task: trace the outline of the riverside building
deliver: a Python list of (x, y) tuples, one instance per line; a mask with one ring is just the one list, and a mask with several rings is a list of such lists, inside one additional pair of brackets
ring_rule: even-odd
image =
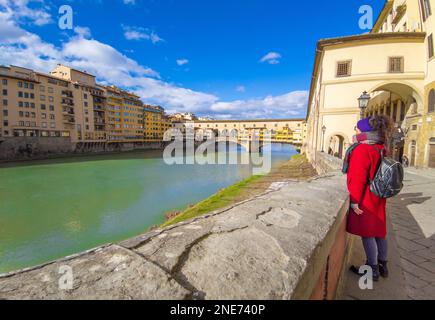
[[(308, 138), (304, 140), (304, 149), (311, 160), (316, 158), (318, 152), (326, 152), (340, 158), (344, 157), (346, 149), (351, 145), (355, 125), (361, 114), (365, 116), (379, 114), (387, 115), (394, 121), (396, 128), (391, 145), (390, 154), (399, 161), (406, 154), (412, 166), (425, 167), (435, 167), (435, 62), (433, 34), (435, 25), (435, 17), (432, 11), (435, 7), (435, 0), (388, 0), (385, 4), (371, 32), (367, 34), (320, 40), (317, 46), (309, 98), (307, 120)], [(360, 110), (358, 100), (365, 91), (370, 95), (368, 108)]]
[[(129, 148), (143, 146), (147, 141), (147, 132), (152, 132), (153, 141), (161, 142), (163, 138), (163, 132), (172, 125), (165, 115), (162, 107), (147, 106), (148, 109), (158, 110), (157, 116), (152, 118), (149, 128), (145, 128), (144, 119), (148, 113), (139, 97), (132, 93), (113, 86), (103, 86), (97, 83), (94, 75), (59, 64), (49, 73), (43, 73), (17, 66), (0, 66), (0, 144), (13, 138), (17, 141), (23, 141), (26, 146), (33, 144), (38, 145), (45, 138), (62, 138), (63, 144), (70, 143), (71, 150), (80, 151), (122, 149), (127, 144)], [(50, 139), (51, 144), (56, 140)]]

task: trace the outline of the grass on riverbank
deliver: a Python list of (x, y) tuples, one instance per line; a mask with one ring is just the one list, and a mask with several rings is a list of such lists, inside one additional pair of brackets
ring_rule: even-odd
[(172, 218), (170, 218), (160, 227), (165, 227), (187, 220), (209, 213), (216, 210), (224, 208), (262, 193), (275, 181), (281, 181), (286, 178), (299, 179), (305, 179), (311, 176), (315, 175), (315, 171), (306, 159), (305, 155), (297, 154), (288, 162), (275, 170), (268, 175), (260, 176), (252, 176), (217, 193), (189, 208)]
[(211, 212), (224, 207), (228, 205), (241, 195), (241, 194), (246, 188), (248, 186), (262, 178), (264, 176), (252, 176), (248, 178), (227, 188), (221, 190), (217, 193), (206, 199), (198, 203), (192, 207), (184, 211), (180, 214), (166, 222), (161, 227), (166, 227), (180, 222), (200, 216)]

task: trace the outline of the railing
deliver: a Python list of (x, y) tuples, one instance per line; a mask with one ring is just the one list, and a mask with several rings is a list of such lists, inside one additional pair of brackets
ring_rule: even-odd
[(70, 101), (64, 100), (62, 98), (61, 104), (64, 105), (70, 106), (74, 106), (74, 103)]
[(62, 91), (62, 96), (70, 98), (73, 98), (73, 96), (72, 92), (70, 92)]

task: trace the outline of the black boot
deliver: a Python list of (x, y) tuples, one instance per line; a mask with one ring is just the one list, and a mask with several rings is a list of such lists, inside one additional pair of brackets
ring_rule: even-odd
[(370, 265), (371, 269), (372, 267), (373, 273), (373, 281), (377, 282), (378, 280), (379, 282), (380, 274), (379, 269), (379, 265)]
[(379, 269), (380, 275), (384, 278), (388, 278), (389, 274), (388, 268), (387, 265), (387, 261), (383, 261), (379, 260)]
[[(372, 268), (373, 274), (373, 281), (377, 282), (378, 281), (379, 281), (380, 274), (379, 273), (378, 265), (374, 265), (376, 266), (369, 266)], [(361, 268), (353, 265), (350, 267), (350, 271), (360, 276), (366, 275), (364, 273), (360, 273), (359, 271), (360, 269)], [(368, 265), (367, 263), (366, 265)]]

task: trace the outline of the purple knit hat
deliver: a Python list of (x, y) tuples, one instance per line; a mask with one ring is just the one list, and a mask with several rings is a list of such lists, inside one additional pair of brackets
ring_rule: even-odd
[(362, 132), (369, 132), (373, 131), (373, 129), (370, 124), (370, 121), (371, 117), (370, 117), (363, 119), (358, 122), (357, 124), (357, 128)]

